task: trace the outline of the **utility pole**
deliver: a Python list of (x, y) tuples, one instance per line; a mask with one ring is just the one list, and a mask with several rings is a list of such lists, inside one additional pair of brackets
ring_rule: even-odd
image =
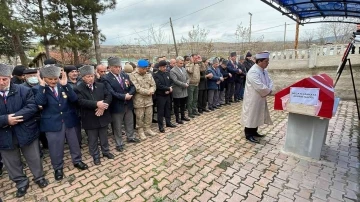
[(295, 48), (294, 46), (295, 52), (295, 59), (297, 59), (297, 53), (298, 45), (299, 31), (299, 27), (300, 23), (299, 25), (299, 19), (297, 19), (296, 28), (295, 43)]
[(285, 23), (284, 36), (284, 51), (285, 49), (286, 37), (286, 33), (287, 25), (285, 21)]
[(248, 14), (250, 15), (250, 20), (249, 33), (249, 44), (251, 41), (251, 34), (252, 20), (252, 13), (249, 12)]
[(172, 32), (174, 43), (176, 55), (176, 58), (178, 56), (178, 52), (177, 48), (176, 41), (173, 28), (171, 17), (170, 18), (170, 24), (172, 31)]

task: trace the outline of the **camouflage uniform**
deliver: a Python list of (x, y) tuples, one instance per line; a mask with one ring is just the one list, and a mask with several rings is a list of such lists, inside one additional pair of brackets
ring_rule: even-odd
[(136, 117), (136, 121), (137, 129), (140, 138), (144, 139), (146, 138), (145, 133), (153, 136), (157, 134), (150, 129), (152, 121), (153, 107), (152, 109), (153, 101), (152, 96), (150, 92), (154, 93), (156, 89), (156, 85), (154, 80), (151, 74), (147, 72), (142, 75), (136, 70), (136, 71), (129, 75), (130, 79), (133, 83), (136, 89), (136, 93), (133, 98), (134, 108)]

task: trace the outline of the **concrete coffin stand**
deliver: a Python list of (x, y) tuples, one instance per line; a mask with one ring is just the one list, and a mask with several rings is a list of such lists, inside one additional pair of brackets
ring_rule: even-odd
[(319, 160), (320, 158), (322, 147), (325, 142), (328, 128), (329, 124), (329, 119), (322, 119), (318, 117), (311, 116), (292, 113), (289, 113), (288, 116), (287, 133), (284, 147), (284, 151), (287, 152), (293, 153), (297, 155), (313, 158)]

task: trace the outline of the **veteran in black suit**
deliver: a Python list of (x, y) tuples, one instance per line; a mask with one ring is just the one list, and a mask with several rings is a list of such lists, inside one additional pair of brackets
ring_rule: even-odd
[(157, 105), (157, 116), (158, 124), (160, 132), (164, 133), (165, 131), (163, 123), (164, 116), (165, 118), (166, 126), (169, 127), (176, 127), (176, 125), (172, 124), (171, 121), (171, 95), (173, 90), (172, 87), (172, 80), (171, 80), (169, 72), (166, 71), (166, 67), (167, 65), (166, 61), (160, 61), (158, 64), (158, 71), (154, 74), (154, 78), (157, 87), (155, 92), (157, 97), (156, 101)]
[(94, 67), (89, 65), (85, 65), (79, 69), (83, 81), (74, 89), (76, 94), (78, 95), (78, 102), (80, 107), (82, 127), (86, 132), (88, 136), (89, 153), (93, 158), (95, 165), (100, 165), (100, 153), (98, 147), (98, 140), (100, 140), (101, 149), (103, 156), (109, 159), (114, 159), (114, 155), (110, 153), (109, 149), (109, 145), (107, 135), (107, 128), (111, 120), (111, 116), (108, 108), (111, 102), (112, 98), (111, 93), (107, 91), (104, 84), (98, 82), (94, 82), (95, 78), (95, 72)]

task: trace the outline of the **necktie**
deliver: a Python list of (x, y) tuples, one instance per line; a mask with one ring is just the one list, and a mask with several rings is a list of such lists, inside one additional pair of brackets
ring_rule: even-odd
[(92, 91), (93, 91), (93, 85), (92, 84), (88, 84), (89, 89)]
[(55, 97), (58, 97), (58, 93), (56, 91), (54, 87), (51, 87), (52, 90)]
[(122, 88), (123, 88), (123, 84), (122, 79), (120, 75), (118, 75), (118, 80)]
[(3, 99), (4, 99), (4, 103), (6, 104), (6, 91), (1, 91)]

